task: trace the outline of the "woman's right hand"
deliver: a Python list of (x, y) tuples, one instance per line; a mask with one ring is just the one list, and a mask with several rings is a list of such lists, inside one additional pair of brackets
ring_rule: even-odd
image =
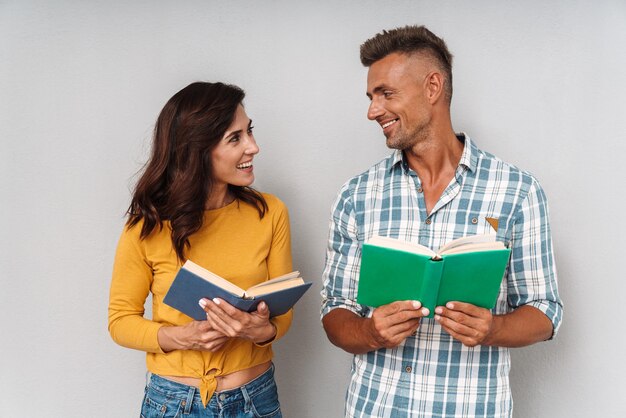
[(165, 352), (169, 352), (175, 350), (191, 350), (215, 352), (220, 350), (230, 338), (219, 331), (212, 328), (208, 321), (193, 321), (188, 324), (181, 326), (164, 326), (159, 329), (157, 336), (160, 347)]

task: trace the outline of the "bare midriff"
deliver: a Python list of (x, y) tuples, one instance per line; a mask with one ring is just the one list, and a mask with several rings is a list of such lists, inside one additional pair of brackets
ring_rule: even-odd
[[(223, 391), (240, 387), (256, 378), (269, 369), (271, 365), (271, 361), (270, 361), (242, 370), (225, 375), (216, 377), (217, 385), (216, 391)], [(175, 376), (159, 375), (162, 377), (169, 380), (189, 386), (200, 388), (201, 378)]]

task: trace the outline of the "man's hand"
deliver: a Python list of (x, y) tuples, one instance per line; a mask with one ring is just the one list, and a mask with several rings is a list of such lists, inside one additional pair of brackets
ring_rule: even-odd
[(428, 309), (424, 308), (421, 309), (421, 303), (417, 301), (399, 301), (376, 308), (368, 324), (368, 329), (371, 341), (371, 345), (373, 349), (383, 348), (392, 348), (397, 346), (403, 342), (407, 337), (416, 332), (422, 317), (429, 314)]
[(488, 340), (493, 330), (494, 318), (489, 310), (466, 303), (458, 302), (450, 302), (443, 306), (436, 307), (434, 319), (440, 323), (444, 330), (448, 332), (452, 337), (462, 342), (465, 346), (472, 347), (483, 344), (487, 346)]
[(452, 337), (460, 341), (465, 345), (471, 347), (478, 345), (509, 347), (521, 347), (549, 339), (553, 332), (552, 323), (545, 314), (535, 307), (527, 305), (519, 307), (513, 311), (505, 314), (493, 316), (489, 310), (465, 303), (457, 302), (450, 302), (444, 307), (436, 307), (435, 312), (435, 318)]
[(330, 341), (335, 345), (352, 354), (362, 354), (382, 348), (389, 348), (396, 347), (417, 330), (422, 317), (428, 315), (428, 309), (422, 308), (420, 303), (415, 301), (400, 301), (379, 307), (374, 310), (371, 318), (364, 318), (347, 309), (341, 308), (334, 309), (325, 315), (322, 320), (324, 328)]

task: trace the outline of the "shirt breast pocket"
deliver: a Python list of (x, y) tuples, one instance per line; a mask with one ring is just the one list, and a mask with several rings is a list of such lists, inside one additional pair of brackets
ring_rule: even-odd
[(503, 242), (505, 246), (509, 247), (511, 236), (510, 219), (506, 217), (503, 217), (498, 214), (490, 214), (486, 215), (476, 216), (471, 219), (471, 224), (475, 225), (474, 234), (478, 235), (489, 234), (496, 234), (496, 240)]

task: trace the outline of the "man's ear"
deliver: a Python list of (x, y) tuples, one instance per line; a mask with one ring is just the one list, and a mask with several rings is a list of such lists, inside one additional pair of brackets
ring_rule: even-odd
[(425, 83), (424, 88), (425, 88), (426, 96), (431, 104), (434, 104), (443, 97), (444, 87), (445, 80), (442, 74), (436, 71), (433, 71), (426, 76), (424, 83)]

